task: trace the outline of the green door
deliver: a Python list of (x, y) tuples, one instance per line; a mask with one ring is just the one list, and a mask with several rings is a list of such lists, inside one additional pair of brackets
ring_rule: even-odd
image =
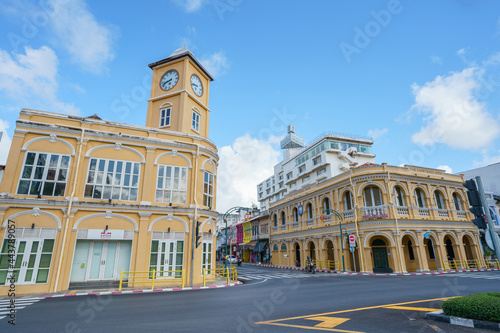
[(374, 247), (372, 249), (374, 261), (374, 268), (387, 268), (389, 267), (387, 253), (387, 249), (384, 247)]

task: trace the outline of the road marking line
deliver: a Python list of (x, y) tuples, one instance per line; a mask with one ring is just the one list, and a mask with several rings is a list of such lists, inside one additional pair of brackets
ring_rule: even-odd
[(319, 316), (317, 317), (313, 317), (307, 318), (305, 319), (312, 320), (322, 321), (323, 322), (316, 325), (314, 326), (316, 327), (329, 328), (333, 328), (351, 319), (347, 318), (339, 318), (333, 317)]
[[(366, 332), (354, 331), (346, 330), (331, 328), (332, 329), (327, 328), (315, 327), (311, 327), (298, 325), (284, 324), (268, 323), (268, 325), (282, 326), (286, 327), (290, 327), (297, 328), (315, 330), (330, 331), (334, 332), (351, 333), (364, 333)], [(261, 323), (257, 323), (255, 324), (259, 324)]]
[(432, 312), (439, 311), (442, 309), (427, 308), (417, 307), (413, 307), (395, 306), (387, 306), (383, 308), (391, 309), (408, 310), (417, 311), (428, 312)]
[(336, 314), (351, 312), (355, 312), (360, 311), (372, 309), (388, 307), (389, 306), (395, 306), (411, 304), (426, 302), (446, 300), (453, 297), (442, 297), (444, 298), (439, 298), (408, 302), (389, 304), (374, 306), (359, 308), (344, 310), (337, 311), (324, 313), (307, 315), (280, 319), (267, 321), (257, 322), (254, 324), (269, 324), (288, 320), (308, 318), (309, 317), (329, 315)]

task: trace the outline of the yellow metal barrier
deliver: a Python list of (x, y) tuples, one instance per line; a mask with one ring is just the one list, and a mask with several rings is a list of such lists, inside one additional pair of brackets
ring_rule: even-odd
[(485, 268), (489, 269), (494, 268), (500, 269), (500, 265), (498, 259), (491, 260), (483, 259), (475, 259), (471, 260), (453, 260), (443, 261), (443, 266), (445, 271), (449, 270), (468, 269), (466, 270), (472, 269), (476, 269)]
[(313, 264), (315, 265), (317, 269), (320, 269), (335, 270), (337, 266), (338, 268), (337, 261), (327, 260), (312, 260)]
[[(185, 275), (185, 270), (163, 271), (158, 271), (154, 270), (150, 271), (135, 271), (127, 272), (121, 271), (119, 287), (119, 291), (121, 291), (123, 286), (124, 278), (129, 282), (133, 282), (134, 284), (139, 283), (147, 283), (147, 284), (151, 283), (151, 289), (154, 289), (155, 281), (159, 279), (157, 274), (162, 274), (160, 278), (161, 281), (177, 281), (175, 280), (163, 279), (163, 277), (171, 277), (176, 279), (181, 278), (181, 284), (183, 289), (185, 285), (184, 279)], [(164, 275), (164, 273), (175, 273), (172, 275)], [(124, 274), (128, 274), (128, 276), (124, 277)], [(145, 280), (135, 280), (138, 279), (143, 279), (146, 278)], [(136, 275), (138, 274), (145, 274), (143, 275)], [(180, 275), (176, 274), (180, 272)]]
[(492, 259), (488, 260), (485, 260), (487, 265), (488, 269), (493, 268), (500, 269), (499, 260), (497, 259)]
[(206, 285), (207, 280), (216, 281), (218, 277), (221, 278), (225, 279), (228, 284), (229, 284), (231, 280), (233, 281), (237, 281), (237, 270), (235, 266), (223, 268), (225, 267), (222, 265), (216, 265), (215, 269), (208, 269), (204, 268), (203, 271), (203, 286), (207, 286)]

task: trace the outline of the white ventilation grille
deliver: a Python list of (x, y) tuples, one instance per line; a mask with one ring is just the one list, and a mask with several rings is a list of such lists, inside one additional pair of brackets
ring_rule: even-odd
[(124, 233), (124, 239), (129, 240), (133, 240), (134, 230), (125, 230)]
[(88, 230), (86, 229), (80, 229), (78, 230), (77, 231), (77, 239), (87, 239), (88, 235)]
[(163, 232), (159, 231), (153, 231), (152, 234), (152, 239), (156, 240), (164, 238), (163, 237)]

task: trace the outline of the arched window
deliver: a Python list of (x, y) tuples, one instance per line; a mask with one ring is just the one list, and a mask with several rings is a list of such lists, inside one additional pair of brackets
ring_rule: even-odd
[(287, 250), (286, 244), (284, 243), (282, 243), (281, 248), (281, 250)]
[(453, 198), (455, 209), (458, 211), (462, 211), (462, 203), (460, 198), (457, 193), (453, 193)]
[(285, 225), (286, 223), (286, 218), (285, 213), (283, 210), (281, 213), (281, 217), (282, 225)]
[(386, 245), (384, 241), (381, 239), (376, 239), (372, 242), (372, 246), (384, 246)]
[(426, 207), (425, 203), (425, 199), (423, 191), (421, 189), (417, 188), (414, 193), (415, 195), (415, 197), (416, 205), (421, 208), (425, 208)]
[(298, 212), (297, 208), (294, 208), (293, 211), (294, 222), (298, 222), (299, 218), (298, 216)]
[(414, 261), (415, 259), (414, 253), (411, 240), (408, 240), (408, 241), (407, 245), (409, 254), (409, 259), (410, 261)]
[(398, 206), (405, 206), (404, 193), (400, 186), (395, 186), (393, 192), (395, 205)]
[(273, 251), (278, 251), (278, 245), (276, 244), (274, 244), (273, 249)]
[(352, 209), (353, 205), (352, 195), (350, 191), (348, 191), (344, 194), (343, 198), (344, 204), (344, 209), (347, 211)]
[(274, 214), (274, 226), (276, 227), (278, 224), (278, 219), (277, 214)]
[(439, 191), (435, 191), (434, 194), (434, 198), (436, 207), (439, 209), (444, 209), (444, 205), (443, 196), (441, 192)]
[(307, 213), (308, 219), (312, 219), (313, 217), (313, 210), (311, 202), (310, 204), (309, 202), (306, 206)]
[(324, 210), (328, 211), (324, 213), (328, 214), (327, 215), (331, 213), (327, 212), (330, 210), (330, 202), (329, 198), (325, 198), (323, 201), (323, 210)]
[(377, 206), (383, 205), (382, 204), (382, 197), (381, 192), (379, 188), (375, 186), (369, 186), (365, 188), (363, 192), (365, 204), (366, 207)]

